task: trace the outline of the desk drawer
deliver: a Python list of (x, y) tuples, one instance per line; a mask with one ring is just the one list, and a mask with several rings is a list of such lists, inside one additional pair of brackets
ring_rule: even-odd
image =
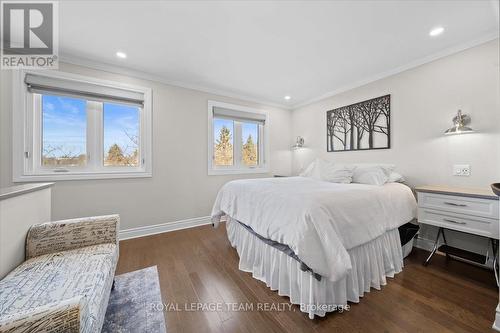
[(469, 216), (438, 210), (434, 210), (420, 207), (418, 210), (418, 219), (420, 223), (428, 224), (478, 235), (498, 239), (499, 237), (499, 220), (487, 218)]
[(497, 219), (499, 218), (499, 201), (495, 200), (449, 195), (422, 192), (418, 192), (418, 203), (419, 207), (429, 208), (431, 209), (442, 210), (455, 213)]

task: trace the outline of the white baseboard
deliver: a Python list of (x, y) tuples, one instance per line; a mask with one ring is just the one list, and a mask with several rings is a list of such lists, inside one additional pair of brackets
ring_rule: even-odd
[(119, 239), (123, 240), (152, 235), (167, 232), (184, 229), (205, 225), (210, 224), (211, 222), (211, 216), (203, 216), (205, 217), (200, 217), (176, 221), (158, 224), (145, 226), (123, 230), (119, 231)]
[(428, 239), (416, 237), (414, 240), (414, 247), (428, 251), (430, 251), (433, 249), (434, 241)]

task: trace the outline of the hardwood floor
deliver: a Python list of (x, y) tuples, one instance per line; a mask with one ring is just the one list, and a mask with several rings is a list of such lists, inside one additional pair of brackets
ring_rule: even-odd
[[(288, 304), (288, 298), (269, 290), (264, 283), (253, 279), (250, 274), (238, 270), (238, 255), (228, 242), (224, 225), (217, 229), (207, 226), (200, 227), (129, 240), (120, 242), (120, 257), (117, 275), (157, 264), (163, 299), (168, 305), (177, 304), (181, 311), (165, 311), (168, 333), (179, 332), (349, 332), (489, 332), (494, 319), (495, 308), (498, 302), (498, 293), (492, 272), (452, 260), (447, 260), (442, 256), (435, 256), (429, 267), (423, 267), (421, 263), (427, 253), (416, 249), (405, 261), (405, 268), (380, 291), (374, 290), (364, 296), (359, 304), (350, 304), (352, 309), (343, 313), (329, 313), (323, 318), (310, 319), (295, 306), (286, 311), (257, 311), (258, 302), (278, 305)], [(184, 311), (198, 301), (210, 307), (231, 303), (253, 304), (255, 311), (229, 311), (225, 305), (223, 311)]]

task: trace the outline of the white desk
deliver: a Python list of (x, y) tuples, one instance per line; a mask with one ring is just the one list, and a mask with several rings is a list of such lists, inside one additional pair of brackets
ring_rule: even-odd
[[(428, 264), (433, 255), (438, 248), (440, 234), (446, 244), (444, 229), (449, 229), (490, 238), (494, 254), (494, 268), (496, 275), (498, 272), (497, 265), (499, 232), (500, 226), (499, 217), (500, 213), (499, 202), (499, 198), (493, 193), (491, 189), (475, 189), (455, 188), (443, 186), (424, 186), (415, 188), (418, 194), (418, 219), (419, 223), (440, 227), (433, 250), (424, 264)], [(439, 250), (452, 255), (464, 256), (473, 261), (478, 262), (482, 260), (487, 261), (486, 257), (444, 245)], [(500, 332), (500, 302), (496, 309), (496, 319), (492, 328)]]

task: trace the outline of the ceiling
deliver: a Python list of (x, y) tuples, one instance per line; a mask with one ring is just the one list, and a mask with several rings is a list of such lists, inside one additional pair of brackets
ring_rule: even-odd
[[(60, 49), (63, 59), (83, 59), (131, 69), (177, 85), (291, 108), (421, 63), (452, 52), (498, 37), (498, 4), (495, 0), (473, 1), (295, 1), (252, 2), (238, 1), (61, 1), (59, 18), (60, 26)], [(441, 36), (429, 37), (429, 31), (436, 26), (442, 26), (446, 29)], [(119, 50), (128, 54), (127, 59), (119, 59), (114, 55)], [(289, 101), (284, 100), (285, 95), (292, 96)]]

